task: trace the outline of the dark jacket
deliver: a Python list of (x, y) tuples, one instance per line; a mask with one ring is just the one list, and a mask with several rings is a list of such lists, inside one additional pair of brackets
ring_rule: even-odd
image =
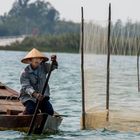
[[(48, 63), (41, 63), (38, 67), (37, 69), (33, 70), (31, 67), (31, 65), (28, 65), (22, 72), (20, 78), (21, 87), (20, 92), (20, 99), (22, 103), (26, 102), (27, 100), (31, 100), (35, 102), (36, 102), (35, 96), (34, 98), (32, 95), (32, 93), (36, 92), (37, 93), (41, 93), (45, 83), (46, 79), (46, 75), (49, 71), (50, 67), (50, 64)], [(50, 96), (50, 91), (49, 84), (46, 88), (45, 94), (43, 95), (47, 96)], [(54, 66), (53, 69), (54, 70), (57, 66)]]

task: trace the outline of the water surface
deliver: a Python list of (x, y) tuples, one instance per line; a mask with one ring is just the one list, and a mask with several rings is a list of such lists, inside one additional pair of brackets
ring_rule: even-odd
[[(0, 131), (0, 139), (3, 140), (9, 139), (20, 140), (36, 139), (49, 140), (73, 140), (77, 139), (82, 140), (94, 140), (92, 139), (101, 140), (140, 140), (140, 133), (130, 132), (109, 131), (104, 129), (96, 130), (81, 130), (80, 127), (81, 105), (81, 87), (80, 80), (81, 82), (80, 73), (80, 54), (73, 54), (57, 53), (59, 64), (59, 69), (53, 72), (50, 80), (51, 94), (51, 101), (56, 111), (61, 114), (68, 115), (68, 117), (64, 118), (63, 122), (60, 128), (60, 132), (57, 134), (48, 136), (46, 135), (38, 136), (34, 135), (31, 137), (27, 137), (25, 133), (9, 130), (11, 131)], [(4, 83), (18, 91), (20, 90), (19, 77), (20, 73), (26, 65), (19, 62), (25, 56), (26, 52), (3, 51), (0, 51), (0, 81)], [(125, 70), (129, 73), (133, 74), (131, 78), (128, 75), (124, 78), (128, 77), (128, 81), (132, 80), (132, 83), (136, 84), (137, 83), (135, 78), (132, 78), (136, 67), (132, 67), (131, 64), (135, 62), (135, 58), (131, 57), (127, 58), (129, 65), (125, 63), (130, 68)], [(139, 94), (134, 93), (132, 95), (133, 89), (136, 93), (137, 86), (130, 88), (126, 88), (126, 92), (128, 89), (128, 95), (126, 95), (126, 100), (122, 100), (122, 102), (127, 102), (127, 98), (130, 99), (128, 96), (132, 96), (133, 99), (138, 101)], [(114, 56), (113, 61), (116, 61), (115, 65), (119, 64), (121, 60), (126, 58), (117, 59)], [(113, 98), (112, 102), (117, 100), (115, 95), (110, 98)], [(139, 107), (138, 102), (134, 101), (136, 106)], [(51, 53), (45, 53), (50, 57)], [(119, 73), (118, 69), (116, 69), (116, 73)], [(117, 81), (118, 85), (121, 82)], [(98, 67), (98, 64), (95, 65)]]

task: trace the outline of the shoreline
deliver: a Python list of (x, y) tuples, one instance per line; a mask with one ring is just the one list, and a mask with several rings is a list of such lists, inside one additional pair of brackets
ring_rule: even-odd
[[(38, 49), (43, 52), (49, 52), (50, 54), (50, 52), (54, 53), (52, 52), (57, 53), (55, 52), (60, 53), (68, 53), (73, 54), (71, 53), (75, 54), (79, 54), (79, 51), (70, 51), (72, 50), (67, 51), (63, 50), (65, 51), (55, 50), (47, 49), (41, 48), (36, 48)], [(31, 47), (28, 49), (24, 48), (26, 49), (18, 49), (14, 48), (16, 49), (11, 49), (4, 47), (0, 47), (0, 51), (12, 51), (10, 52), (14, 51), (19, 52), (17, 51), (21, 52), (25, 52), (29, 51), (33, 48), (35, 48), (37, 47), (32, 47), (31, 49)]]

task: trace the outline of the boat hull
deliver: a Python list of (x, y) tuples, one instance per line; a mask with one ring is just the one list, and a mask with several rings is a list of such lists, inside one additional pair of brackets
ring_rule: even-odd
[[(0, 115), (0, 130), (13, 130), (27, 132), (29, 128), (32, 117), (32, 115), (21, 115), (23, 116), (15, 115)], [(54, 132), (58, 131), (60, 125), (62, 121), (62, 118), (61, 117), (49, 116), (48, 116), (43, 132), (44, 133), (50, 132)], [(43, 115), (45, 114), (39, 114), (39, 116), (38, 114), (35, 122), (34, 129), (39, 127), (43, 119)]]
[[(18, 98), (19, 94), (19, 93), (8, 87), (0, 83), (0, 130), (15, 130), (27, 132), (29, 128), (33, 115), (23, 115), (23, 113), (22, 113), (24, 110), (25, 109), (21, 102), (20, 102)], [(36, 119), (35, 121), (34, 130), (38, 130), (36, 129), (39, 128), (45, 117), (47, 116), (47, 119), (44, 128), (43, 132), (54, 132), (58, 131), (60, 125), (62, 121), (62, 117), (60, 117), (58, 113), (54, 113), (57, 115), (51, 116), (44, 113), (39, 113), (41, 114), (38, 114)]]

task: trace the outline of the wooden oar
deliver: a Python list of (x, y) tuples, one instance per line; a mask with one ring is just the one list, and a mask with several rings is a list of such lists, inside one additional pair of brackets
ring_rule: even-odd
[[(39, 107), (40, 102), (41, 101), (37, 100), (37, 105), (34, 113), (32, 118), (28, 132), (28, 136), (29, 135), (32, 133), (34, 126), (37, 115)], [(52, 59), (51, 58), (52, 63), (51, 64), (50, 69), (47, 76), (46, 81), (44, 85), (44, 87), (41, 94), (44, 95), (45, 91), (49, 81), (50, 77), (53, 67), (55, 61)], [(42, 133), (42, 132), (41, 131), (41, 133)]]

